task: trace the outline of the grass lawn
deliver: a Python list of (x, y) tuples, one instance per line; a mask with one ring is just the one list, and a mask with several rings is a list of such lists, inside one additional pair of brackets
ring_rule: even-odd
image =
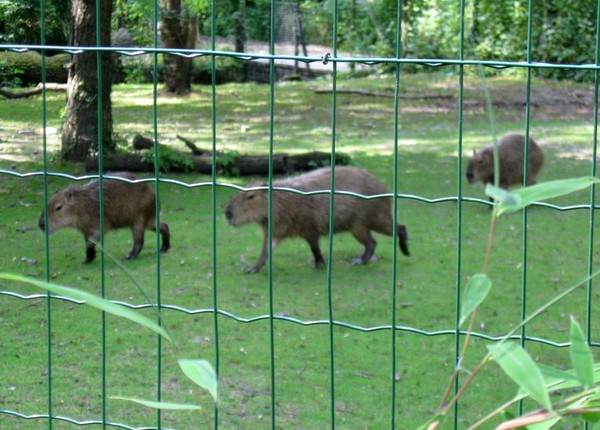
[[(134, 304), (148, 303), (138, 288), (156, 302), (159, 289), (166, 323), (177, 343), (158, 346), (157, 336), (126, 321), (106, 316), (86, 307), (55, 299), (48, 308), (45, 297), (23, 300), (21, 296), (41, 293), (32, 287), (2, 282), (0, 290), (0, 408), (28, 415), (48, 413), (48, 371), (52, 372), (52, 413), (79, 421), (103, 419), (136, 427), (156, 426), (156, 412), (108, 397), (103, 411), (102, 368), (106, 368), (106, 395), (156, 398), (159, 366), (162, 400), (202, 404), (203, 412), (162, 412), (163, 427), (181, 429), (214, 428), (215, 414), (209, 395), (197, 389), (177, 368), (176, 358), (206, 358), (220, 367), (218, 429), (330, 429), (333, 415), (337, 429), (390, 429), (393, 409), (398, 430), (415, 428), (435, 412), (455, 361), (456, 288), (482, 269), (490, 216), (482, 186), (471, 187), (463, 179), (467, 154), (492, 140), (481, 79), (466, 73), (463, 123), (463, 162), (459, 163), (458, 77), (444, 74), (422, 74), (401, 76), (397, 156), (399, 220), (407, 225), (411, 255), (394, 258), (392, 239), (378, 234), (377, 260), (365, 266), (349, 265), (362, 248), (348, 233), (333, 237), (330, 281), (325, 270), (311, 270), (312, 256), (306, 243), (298, 238), (284, 241), (274, 253), (271, 281), (265, 269), (254, 276), (243, 273), (259, 256), (262, 238), (257, 226), (229, 227), (222, 212), (235, 190), (225, 185), (215, 187), (214, 206), (210, 176), (173, 174), (163, 176), (195, 187), (161, 183), (161, 219), (170, 225), (173, 248), (157, 262), (156, 237), (147, 232), (145, 248), (135, 261), (119, 261), (132, 248), (130, 231), (113, 232), (104, 239), (107, 253), (103, 270), (100, 260), (84, 266), (85, 245), (78, 231), (63, 230), (50, 237), (47, 266), (45, 237), (36, 226), (44, 202), (43, 177), (10, 175), (42, 171), (42, 99), (0, 100), (0, 270), (45, 279), (46, 275), (56, 282), (99, 294), (103, 284), (106, 297)], [(502, 217), (498, 226), (490, 274), (495, 286), (478, 314), (477, 332), (486, 336), (501, 336), (527, 314), (588, 274), (590, 233), (590, 210), (528, 209), (526, 230), (522, 212)], [(593, 90), (590, 85), (532, 79), (531, 134), (545, 151), (547, 162), (537, 179), (542, 181), (588, 175), (592, 170), (593, 129)], [(335, 150), (351, 155), (354, 164), (369, 171), (392, 188), (394, 162), (394, 99), (342, 93), (337, 96), (335, 115)], [(332, 88), (328, 79), (309, 82), (288, 82), (276, 84), (272, 143), (274, 152), (331, 151), (332, 140), (332, 96), (314, 90)], [(269, 86), (232, 84), (216, 87), (216, 149), (266, 155), (270, 147)], [(158, 94), (158, 141), (185, 152), (178, 134), (205, 148), (212, 147), (211, 87), (195, 87), (192, 96), (177, 99)], [(128, 143), (135, 134), (153, 135), (152, 86), (118, 85), (112, 94), (115, 134)], [(516, 388), (493, 363), (482, 373), (460, 403), (456, 428), (464, 428), (515, 395)], [(561, 343), (568, 341), (570, 314), (586, 326), (588, 292), (583, 287), (528, 325), (526, 335)], [(498, 136), (509, 132), (524, 133), (526, 84), (518, 78), (490, 77)], [(59, 148), (64, 94), (48, 93), (46, 106), (47, 118), (48, 171), (84, 175), (83, 165), (61, 163), (53, 152)], [(532, 341), (526, 347), (537, 361), (563, 368), (570, 366), (567, 350)], [(393, 76), (338, 80), (338, 88), (394, 93)], [(25, 420), (0, 412), (0, 428), (37, 429), (47, 425), (42, 419)], [(464, 367), (471, 370), (485, 351), (486, 339), (476, 337)], [(590, 204), (589, 190), (551, 201), (561, 206)], [(597, 290), (589, 292), (592, 328), (598, 324)], [(50, 193), (65, 187), (72, 181), (51, 176), (48, 181)], [(241, 185), (258, 178), (218, 177), (219, 183)], [(459, 215), (456, 199), (435, 200), (460, 194), (467, 198)], [(395, 294), (397, 332), (392, 337), (392, 307)], [(76, 429), (66, 421), (54, 421), (54, 429)], [(598, 251), (594, 246), (591, 263), (598, 267)], [(325, 237), (320, 243), (326, 257), (329, 252)], [(454, 428), (451, 416), (441, 428)], [(342, 324), (329, 327), (330, 309), (332, 318)], [(591, 340), (598, 343), (598, 332), (591, 331)], [(51, 344), (48, 367), (48, 326)], [(213, 308), (223, 311), (215, 320)], [(139, 311), (152, 318), (151, 309)]]

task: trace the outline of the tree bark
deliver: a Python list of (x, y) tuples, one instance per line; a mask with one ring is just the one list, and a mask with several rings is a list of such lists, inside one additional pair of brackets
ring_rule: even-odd
[[(112, 84), (112, 75), (113, 67), (111, 53), (101, 53), (101, 84), (97, 75), (97, 52), (88, 51), (78, 54), (74, 54), (68, 67), (69, 73), (67, 95), (66, 118), (63, 128), (62, 143), (62, 158), (71, 161), (82, 161), (91, 154), (97, 152), (99, 148), (98, 104), (99, 90), (101, 90), (102, 134), (102, 142), (103, 151), (109, 153), (114, 151), (115, 145), (112, 139), (112, 112), (110, 95)], [(72, 46), (97, 46), (96, 33), (96, 0), (72, 0)], [(112, 0), (99, 0), (101, 12), (100, 27), (100, 44), (106, 47), (110, 46), (111, 29)]]
[[(161, 31), (161, 37), (165, 48), (170, 49), (194, 49), (196, 32), (194, 22), (183, 10), (181, 0), (167, 0), (167, 7), (163, 12)], [(186, 95), (191, 91), (192, 69), (192, 59), (176, 55), (164, 54), (164, 77), (165, 87), (168, 92), (178, 95)]]

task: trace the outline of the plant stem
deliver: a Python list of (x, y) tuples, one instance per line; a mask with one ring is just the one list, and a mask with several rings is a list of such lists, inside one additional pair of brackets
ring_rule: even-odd
[[(465, 385), (473, 378), (469, 377), (465, 382), (449, 405), (446, 404), (447, 401), (453, 386), (457, 378), (463, 362), (466, 355), (468, 346), (470, 342), (471, 334), (475, 323), (477, 312), (476, 308), (472, 313), (469, 321), (469, 325), (465, 336), (465, 340), (457, 361), (454, 371), (445, 390), (437, 413), (445, 413), (448, 409), (457, 399), (458, 393), (461, 393), (466, 388)], [(484, 263), (483, 272), (486, 276), (490, 268), (489, 267), (493, 245), (493, 240), (495, 233), (497, 221), (496, 206), (494, 206), (490, 228), (489, 232)], [(479, 364), (481, 365), (483, 361)]]
[(489, 267), (491, 259), (491, 255), (493, 246), (493, 240), (495, 233), (498, 218), (496, 208), (496, 204), (493, 209), (492, 219), (488, 236), (488, 240), (483, 270), (483, 274), (487, 275), (489, 271)]

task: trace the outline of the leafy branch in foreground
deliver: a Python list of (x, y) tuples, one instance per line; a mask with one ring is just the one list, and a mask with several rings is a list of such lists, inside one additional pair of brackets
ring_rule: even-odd
[[(499, 341), (488, 346), (488, 352), (459, 388), (453, 398), (449, 398), (465, 359), (478, 308), (490, 292), (492, 285), (488, 272), (496, 224), (500, 215), (520, 210), (536, 202), (569, 194), (586, 188), (600, 182), (594, 177), (550, 181), (510, 191), (488, 184), (485, 193), (495, 199), (483, 272), (472, 276), (464, 290), (459, 319), (459, 328), (469, 319), (469, 324), (457, 364), (447, 386), (436, 414), (423, 424), (419, 429), (435, 430), (445, 416), (485, 365), (494, 360), (519, 387), (519, 391), (515, 397), (475, 423), (469, 429), (476, 429), (518, 401), (530, 398), (542, 407), (520, 417), (510, 419), (498, 426), (497, 430), (524, 428), (539, 430), (549, 429), (567, 416), (579, 416), (593, 424), (595, 430), (600, 430), (600, 364), (594, 364), (593, 356), (583, 331), (575, 319), (571, 316), (570, 343), (569, 347), (572, 370), (564, 371), (539, 365), (522, 346), (509, 340), (515, 333), (544, 311), (600, 273), (596, 272), (570, 287), (542, 306), (518, 324)], [(577, 393), (556, 403), (552, 403), (551, 394), (567, 388), (571, 390), (580, 389)]]
[[(116, 316), (127, 319), (153, 331), (173, 344), (173, 339), (165, 327), (127, 307), (110, 301), (85, 291), (10, 273), (0, 273), (0, 279), (29, 284), (47, 291), (56, 296), (79, 302)], [(212, 366), (207, 360), (197, 359), (179, 359), (178, 363), (183, 373), (193, 382), (210, 393), (215, 403), (218, 401), (218, 378)], [(113, 396), (112, 399), (126, 400), (157, 409), (174, 410), (191, 410), (202, 409), (197, 405), (181, 404), (138, 399), (134, 398)]]

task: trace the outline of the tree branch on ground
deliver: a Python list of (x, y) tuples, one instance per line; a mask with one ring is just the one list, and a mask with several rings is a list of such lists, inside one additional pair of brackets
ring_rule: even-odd
[(44, 88), (48, 91), (66, 92), (67, 88), (67, 84), (53, 83), (39, 83), (36, 87), (28, 90), (22, 91), (12, 91), (4, 87), (0, 89), (0, 95), (1, 95), (9, 99), (16, 99), (27, 98), (33, 95), (37, 95), (42, 93)]

